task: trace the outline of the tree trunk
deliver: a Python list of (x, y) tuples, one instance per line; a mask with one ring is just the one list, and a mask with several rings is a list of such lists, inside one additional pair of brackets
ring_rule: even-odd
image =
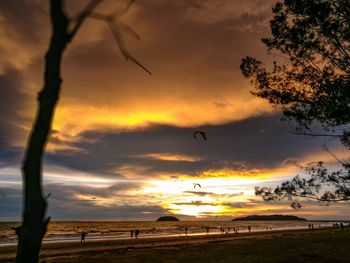
[(43, 238), (46, 232), (49, 219), (45, 217), (47, 204), (46, 199), (43, 195), (42, 186), (42, 161), (43, 155), (48, 139), (56, 105), (58, 101), (61, 83), (60, 70), (62, 56), (68, 42), (68, 23), (67, 18), (63, 11), (63, 7), (62, 0), (50, 0), (50, 10), (52, 33), (48, 51), (45, 57), (45, 65), (44, 86), (38, 97), (38, 108), (36, 117), (28, 142), (22, 168), (24, 202), (23, 219), (21, 227), (17, 229), (18, 240), (16, 263), (37, 263)]

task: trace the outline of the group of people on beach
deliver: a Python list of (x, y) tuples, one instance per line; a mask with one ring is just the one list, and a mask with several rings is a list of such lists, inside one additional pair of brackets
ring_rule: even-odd
[[(230, 227), (224, 228), (225, 227), (220, 227), (220, 232), (224, 233), (229, 234), (231, 233), (231, 229)], [(237, 235), (238, 235), (239, 227), (233, 227), (232, 229), (232, 233), (236, 234)], [(247, 229), (250, 234), (251, 231), (251, 226), (247, 226)]]
[[(229, 226), (228, 228), (220, 227), (220, 232), (223, 233), (230, 234), (231, 233), (231, 229)], [(238, 234), (238, 228), (236, 229), (237, 228), (233, 228), (233, 233)]]
[[(135, 237), (137, 239), (139, 237), (140, 231), (141, 230), (137, 229), (135, 230), (131, 230), (131, 237)], [(80, 243), (83, 244), (85, 244), (85, 239), (88, 233), (83, 231), (82, 233), (81, 231), (81, 239)]]
[(344, 224), (342, 221), (341, 223), (337, 223), (333, 224), (333, 228), (342, 228), (340, 229), (344, 230)]
[(138, 238), (140, 234), (140, 230), (138, 229), (134, 230), (131, 230), (130, 235), (131, 238), (135, 237), (136, 240)]
[(310, 230), (314, 231), (314, 224), (309, 224), (308, 226)]

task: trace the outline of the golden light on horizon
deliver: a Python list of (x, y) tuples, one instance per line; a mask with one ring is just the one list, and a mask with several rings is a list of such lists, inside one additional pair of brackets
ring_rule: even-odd
[[(164, 209), (166, 209), (175, 214), (185, 215), (199, 217), (218, 216), (247, 211), (252, 208), (236, 208), (228, 207), (227, 203), (231, 202), (242, 203), (246, 202), (249, 203), (249, 198), (254, 197), (254, 188), (252, 185), (260, 183), (266, 179), (260, 178), (245, 178), (239, 177), (231, 178), (225, 177), (203, 178), (199, 177), (199, 178), (192, 177), (190, 178), (166, 181), (164, 180), (151, 180), (143, 188), (141, 192), (155, 196), (158, 196)], [(200, 189), (198, 186), (194, 187), (194, 183), (201, 184)]]
[(170, 125), (178, 127), (193, 127), (210, 124), (213, 125), (224, 124), (236, 120), (240, 120), (272, 111), (265, 102), (254, 98), (250, 98), (251, 104), (247, 107), (245, 99), (232, 103), (228, 103), (221, 107), (216, 106), (214, 99), (207, 99), (200, 102), (193, 102), (185, 100), (182, 98), (174, 98), (171, 102), (163, 98), (156, 98), (151, 98), (152, 103), (146, 103), (142, 100), (126, 105), (122, 104), (117, 106), (107, 104), (103, 105), (85, 104), (78, 101), (75, 103), (60, 102), (56, 112), (53, 124), (53, 130), (58, 131), (58, 135), (62, 143), (74, 142), (81, 139), (79, 135), (87, 131), (112, 131), (117, 132), (127, 130), (131, 131), (136, 129), (143, 128), (156, 124)]
[(149, 154), (139, 155), (135, 157), (148, 158), (157, 160), (170, 161), (175, 161), (173, 162), (179, 161), (190, 162), (194, 162), (202, 160), (202, 158), (195, 156), (185, 155), (166, 153), (151, 153), (153, 154)]
[(207, 216), (211, 214), (218, 214), (222, 213), (225, 209), (221, 206), (211, 205), (203, 205), (199, 206), (191, 205), (175, 205), (171, 204), (168, 206), (164, 208), (166, 208), (171, 212), (174, 214), (180, 214), (190, 216), (194, 216), (198, 218)]
[(236, 182), (241, 183), (246, 183), (250, 184), (253, 183), (257, 183), (264, 179), (272, 179), (275, 177), (279, 177), (295, 171), (295, 167), (285, 167), (272, 170), (262, 170), (252, 169), (250, 170), (245, 168), (241, 170), (225, 169), (213, 169), (201, 172), (195, 176), (186, 174), (182, 175), (179, 175), (179, 178), (186, 180), (189, 179), (198, 178), (201, 180), (205, 180), (210, 179), (214, 182), (216, 177), (220, 180), (230, 179), (234, 178)]

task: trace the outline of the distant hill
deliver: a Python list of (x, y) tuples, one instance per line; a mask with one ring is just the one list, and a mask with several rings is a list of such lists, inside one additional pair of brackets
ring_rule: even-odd
[(180, 221), (179, 219), (173, 216), (161, 216), (163, 217), (159, 217), (156, 221)]
[(306, 219), (295, 216), (289, 215), (252, 215), (250, 216), (238, 218), (233, 219), (232, 221), (268, 221), (289, 220), (294, 220), (303, 221), (307, 221)]

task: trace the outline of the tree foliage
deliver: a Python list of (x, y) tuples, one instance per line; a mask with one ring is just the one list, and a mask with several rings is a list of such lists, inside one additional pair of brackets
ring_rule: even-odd
[[(278, 57), (278, 61), (274, 61), (271, 67), (267, 67), (260, 61), (252, 57), (246, 57), (242, 60), (241, 69), (244, 76), (250, 79), (254, 87), (252, 94), (265, 99), (271, 104), (282, 109), (285, 119), (296, 123), (295, 130), (297, 134), (316, 136), (329, 136), (338, 137), (344, 146), (350, 149), (350, 4), (348, 0), (285, 0), (276, 4), (273, 9), (273, 18), (270, 22), (272, 37), (261, 39), (270, 54)], [(256, 195), (261, 196), (266, 201), (285, 199), (293, 200), (301, 198), (306, 198), (328, 203), (338, 201), (350, 201), (350, 165), (340, 161), (342, 170), (331, 172), (320, 162), (305, 168), (309, 179), (305, 179), (298, 176), (289, 181), (284, 182), (274, 189), (267, 187), (256, 187)], [(312, 128), (315, 123), (322, 125), (324, 131), (320, 133), (315, 133)], [(296, 209), (302, 207), (298, 202), (293, 202), (291, 206)]]
[[(262, 39), (269, 52), (279, 57), (279, 61), (273, 63), (272, 68), (268, 69), (258, 60), (252, 57), (247, 57), (242, 60), (241, 69), (244, 76), (250, 79), (255, 88), (251, 93), (257, 96), (268, 100), (271, 104), (282, 107), (285, 118), (296, 122), (296, 132), (302, 134), (316, 135), (311, 129), (311, 125), (316, 122), (321, 123), (328, 133), (322, 135), (338, 136), (344, 145), (350, 148), (350, 131), (346, 126), (350, 121), (350, 5), (348, 0), (286, 0), (282, 3), (277, 3), (273, 9), (274, 18), (270, 23), (272, 37)], [(334, 134), (334, 128), (342, 125), (341, 134)]]
[[(350, 166), (344, 164), (344, 169), (335, 171), (331, 171), (326, 167), (325, 167), (323, 162), (319, 162), (316, 164), (311, 165), (306, 168), (306, 172), (309, 176), (308, 180), (299, 176), (294, 177), (292, 180), (283, 182), (281, 185), (275, 188), (265, 187), (255, 187), (255, 194), (262, 197), (266, 201), (287, 199), (292, 201), (299, 198), (304, 199), (304, 198), (324, 202), (328, 204), (331, 202), (348, 201), (350, 200)], [(300, 202), (293, 202), (290, 206), (296, 209), (301, 207)]]

